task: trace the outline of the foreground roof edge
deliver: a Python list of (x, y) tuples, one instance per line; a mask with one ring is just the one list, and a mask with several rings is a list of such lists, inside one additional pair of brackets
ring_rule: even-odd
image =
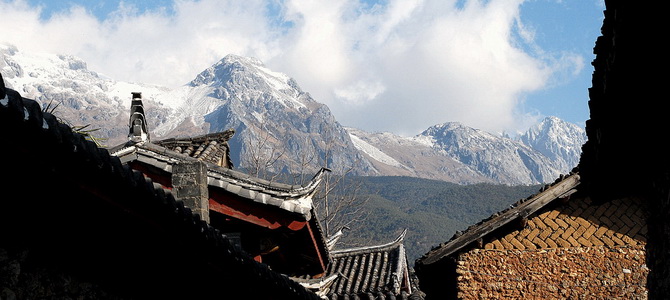
[[(139, 173), (123, 166), (118, 159), (112, 158), (107, 150), (98, 146), (83, 135), (73, 131), (70, 126), (57, 120), (55, 116), (42, 110), (37, 101), (24, 98), (15, 90), (5, 88), (3, 83), (0, 87), (0, 123), (25, 135), (26, 141), (36, 136), (45, 137), (39, 141), (55, 147), (68, 154), (67, 159), (77, 163), (77, 168), (86, 168), (86, 170), (95, 170), (96, 174), (108, 179), (112, 178), (121, 183), (123, 188), (141, 192), (148, 205), (157, 207), (155, 211), (164, 213), (168, 216), (165, 221), (178, 228), (185, 238), (197, 243), (188, 243), (194, 248), (203, 249), (202, 254), (211, 257), (212, 267), (223, 274), (228, 272), (243, 271), (234, 275), (255, 281), (259, 287), (268, 289), (278, 297), (286, 296), (292, 299), (319, 299), (317, 295), (291, 280), (286, 276), (274, 271), (238, 250), (232, 244), (221, 232), (195, 217), (191, 210), (186, 208), (173, 198), (172, 194)], [(0, 83), (4, 81), (0, 73)], [(187, 258), (183, 263), (191, 263)]]

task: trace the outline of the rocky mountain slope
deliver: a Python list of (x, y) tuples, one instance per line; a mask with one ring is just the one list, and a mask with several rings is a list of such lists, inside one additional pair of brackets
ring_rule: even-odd
[(553, 163), (555, 168), (559, 170), (568, 170), (576, 166), (579, 162), (581, 151), (581, 147), (586, 141), (586, 136), (583, 128), (555, 117), (547, 117), (541, 122), (530, 128), (527, 132), (520, 136), (519, 141), (544, 155)]
[(454, 122), (450, 122), (436, 125), (413, 137), (402, 137), (388, 133), (369, 133), (355, 129), (349, 129), (352, 139), (360, 150), (368, 155), (374, 162), (375, 167), (388, 175), (400, 175), (442, 180), (460, 183), (488, 182), (510, 184), (531, 184), (551, 182), (561, 174), (567, 173), (578, 164), (582, 144), (586, 141), (583, 129), (554, 117), (547, 117), (517, 139), (512, 139), (495, 135)]
[[(229, 55), (202, 72), (186, 86), (157, 98), (157, 101), (174, 108), (174, 113), (154, 130), (160, 136), (192, 135), (196, 132), (215, 132), (233, 128), (237, 132), (231, 141), (233, 160), (236, 165), (273, 172), (313, 173), (323, 165), (336, 170), (341, 166), (355, 167), (355, 174), (371, 174), (371, 167), (368, 161), (357, 151), (344, 128), (337, 122), (327, 106), (316, 101), (307, 93), (301, 90), (297, 83), (287, 75), (269, 70), (259, 60), (233, 55)], [(177, 99), (182, 102), (170, 102)]]
[[(116, 81), (96, 72), (88, 70), (86, 62), (73, 56), (42, 53), (32, 53), (20, 51), (14, 46), (0, 44), (0, 70), (7, 86), (20, 92), (23, 97), (37, 100), (43, 108), (47, 109), (62, 120), (68, 122), (74, 126), (80, 126), (89, 125), (89, 128), (96, 129), (95, 135), (111, 145), (125, 141), (128, 133), (128, 114), (130, 106), (131, 92), (141, 91), (146, 95), (157, 95), (168, 92), (169, 89), (157, 86)], [(150, 126), (156, 126), (159, 122), (164, 121), (169, 112), (167, 108), (152, 101), (150, 96), (147, 102)]]
[(515, 140), (498, 136), (456, 123), (446, 123), (433, 126), (413, 137), (402, 137), (389, 133), (370, 133), (352, 128), (344, 128), (334, 117), (327, 106), (315, 100), (287, 75), (269, 69), (256, 59), (230, 55), (203, 71), (190, 82), (176, 89), (138, 83), (120, 82), (88, 69), (86, 63), (76, 57), (41, 53), (25, 53), (12, 46), (0, 44), (0, 70), (8, 86), (54, 110), (55, 114), (75, 125), (88, 125), (99, 130), (93, 134), (107, 140), (104, 144), (112, 146), (125, 141), (131, 92), (142, 92), (153, 138), (194, 135), (233, 128), (237, 131), (231, 143), (234, 164), (252, 171), (311, 173), (323, 165), (338, 171), (351, 169), (355, 175), (399, 175), (443, 180), (458, 183), (487, 182), (509, 184), (531, 184), (549, 182), (576, 166), (585, 136), (583, 128), (552, 117), (546, 119)]

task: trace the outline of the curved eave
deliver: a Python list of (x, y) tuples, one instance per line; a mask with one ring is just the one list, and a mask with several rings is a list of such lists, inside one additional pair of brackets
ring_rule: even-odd
[[(207, 184), (211, 187), (220, 188), (246, 199), (259, 203), (275, 206), (287, 211), (303, 215), (306, 220), (311, 219), (313, 206), (312, 198), (317, 188), (321, 182), (325, 174), (329, 169), (323, 168), (315, 174), (313, 178), (304, 186), (273, 182), (249, 175), (241, 172), (205, 162), (207, 169)], [(139, 161), (172, 174), (172, 165), (184, 161), (196, 161), (197, 159), (172, 151), (166, 148), (152, 143), (147, 142), (134, 144), (117, 146), (111, 150), (111, 155), (119, 157), (124, 162)]]
[(399, 247), (402, 245), (408, 229), (404, 229), (402, 233), (393, 241), (385, 244), (379, 245), (370, 246), (335, 250), (331, 251), (331, 255), (334, 257), (340, 257), (345, 256), (356, 255), (364, 253), (388, 251)]

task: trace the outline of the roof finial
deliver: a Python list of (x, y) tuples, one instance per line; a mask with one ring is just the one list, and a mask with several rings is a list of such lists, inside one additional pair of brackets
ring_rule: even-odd
[(151, 140), (148, 133), (145, 115), (142, 101), (142, 97), (140, 92), (132, 92), (132, 97), (131, 110), (129, 124), (129, 140), (132, 142), (137, 143)]
[(344, 233), (344, 229), (349, 230), (351, 229), (347, 226), (343, 226), (343, 227), (339, 229), (336, 233), (331, 236), (327, 237), (327, 241), (326, 242), (328, 250), (333, 250), (336, 244), (343, 235)]

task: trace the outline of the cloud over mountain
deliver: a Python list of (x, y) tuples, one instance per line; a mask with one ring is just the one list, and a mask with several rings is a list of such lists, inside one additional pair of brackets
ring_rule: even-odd
[(520, 14), (521, 0), (463, 1), (430, 0), (366, 2), (347, 0), (319, 2), (291, 0), (278, 3), (265, 1), (219, 1), (211, 0), (170, 2), (164, 7), (145, 9), (123, 2), (103, 18), (78, 5), (45, 16), (43, 11), (22, 1), (0, 1), (2, 40), (25, 50), (72, 54), (86, 60), (90, 68), (110, 77), (127, 82), (143, 82), (175, 87), (185, 84), (201, 71), (230, 53), (262, 59), (271, 69), (291, 75), (317, 100), (328, 105), (342, 123), (367, 130), (389, 131), (408, 135), (445, 120), (458, 121), (493, 132), (515, 132), (525, 130), (537, 117), (537, 111), (523, 107), (524, 94), (544, 88), (555, 70), (579, 70), (584, 64), (578, 59), (553, 59), (545, 52), (541, 57), (527, 50), (524, 45), (533, 46), (532, 29), (524, 25)]

